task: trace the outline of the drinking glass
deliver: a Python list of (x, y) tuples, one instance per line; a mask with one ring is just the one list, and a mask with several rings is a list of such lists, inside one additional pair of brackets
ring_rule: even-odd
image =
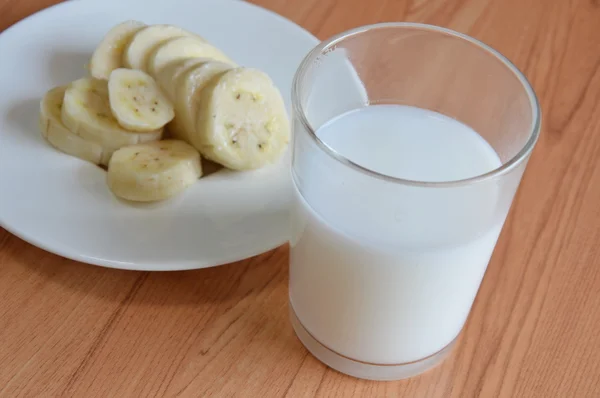
[[(378, 380), (393, 380), (414, 376), (440, 363), (450, 352), (468, 316), (528, 160), (540, 133), (541, 115), (535, 93), (526, 78), (507, 58), (488, 46), (463, 34), (435, 26), (411, 23), (384, 23), (352, 29), (321, 43), (306, 56), (295, 76), (292, 95), (293, 111), (293, 150), (292, 171), (294, 190), (292, 217), (289, 294), (291, 322), (299, 339), (314, 356), (332, 368), (355, 377)], [(434, 111), (469, 126), (489, 144), (501, 164), (493, 170), (461, 180), (423, 181), (399, 178), (370, 169), (346, 157), (319, 135), (319, 128), (341, 114), (379, 104), (404, 105)]]

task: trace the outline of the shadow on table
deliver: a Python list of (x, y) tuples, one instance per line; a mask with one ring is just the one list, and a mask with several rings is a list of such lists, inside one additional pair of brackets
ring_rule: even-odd
[(133, 304), (143, 306), (193, 306), (212, 303), (235, 303), (245, 298), (284, 284), (287, 290), (287, 273), (288, 251), (286, 246), (242, 261), (215, 267), (189, 271), (149, 272), (120, 270), (93, 266), (62, 258), (37, 248), (21, 240), (18, 245), (19, 249), (12, 252), (10, 262), (29, 269), (38, 276), (42, 285), (46, 283), (58, 285), (83, 299), (91, 295), (98, 300), (112, 303)]
[[(77, 333), (84, 335), (89, 332), (99, 314), (112, 314), (103, 321), (104, 328), (113, 329), (116, 333), (107, 333), (98, 357), (124, 351), (129, 352), (171, 352), (199, 373), (218, 356), (270, 367), (274, 372), (281, 371), (278, 360), (273, 362), (269, 358), (289, 359), (293, 354), (299, 366), (307, 353), (295, 336), (288, 320), (287, 299), (288, 263), (288, 248), (283, 247), (240, 262), (200, 270), (168, 272), (147, 272), (116, 270), (88, 265), (62, 258), (39, 249), (9, 234), (0, 228), (0, 267), (11, 284), (17, 283), (36, 292), (35, 300), (47, 300), (51, 303), (43, 308), (50, 308), (61, 305), (61, 300), (66, 300), (77, 318), (85, 318), (85, 322), (75, 322), (73, 327), (79, 328)], [(241, 370), (241, 377), (252, 377)], [(237, 374), (236, 367), (231, 372)]]

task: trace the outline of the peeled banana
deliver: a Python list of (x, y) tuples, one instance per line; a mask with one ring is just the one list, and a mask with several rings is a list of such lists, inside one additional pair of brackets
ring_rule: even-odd
[(237, 68), (228, 71), (211, 80), (201, 93), (198, 105), (198, 119), (195, 133), (190, 139), (194, 146), (207, 158), (235, 170), (254, 169), (276, 161), (287, 147), (290, 137), (290, 129), (284, 102), (278, 89), (265, 73), (255, 69)]
[(142, 29), (135, 34), (131, 40), (125, 51), (123, 62), (126, 67), (132, 69), (146, 70), (149, 58), (153, 51), (161, 44), (171, 39), (186, 36), (193, 36), (199, 40), (203, 40), (202, 38), (176, 26), (166, 25), (152, 25)]
[(66, 89), (65, 85), (51, 89), (47, 92), (43, 98), (40, 105), (40, 129), (42, 134), (52, 146), (67, 154), (77, 157), (95, 164), (101, 164), (103, 155), (103, 149), (99, 144), (87, 141), (68, 130), (61, 120), (61, 110)]
[(110, 109), (120, 125), (128, 130), (146, 132), (160, 129), (174, 118), (173, 106), (152, 77), (143, 71), (120, 68), (111, 72), (108, 84), (108, 90)]
[(112, 113), (109, 100), (107, 81), (90, 78), (82, 78), (71, 83), (65, 92), (61, 116), (63, 122), (68, 129), (85, 139), (99, 144), (107, 151), (111, 152), (123, 146), (158, 140), (162, 137), (162, 129), (142, 133), (130, 131), (122, 127)]
[(178, 80), (176, 89), (175, 106), (177, 122), (172, 128), (180, 136), (195, 146), (200, 144), (195, 141), (196, 131), (197, 110), (198, 106), (197, 100), (201, 91), (210, 80), (230, 69), (230, 65), (226, 63), (215, 61), (209, 61), (197, 66), (182, 74)]
[(204, 58), (192, 58), (188, 59), (171, 62), (163, 68), (161, 70), (155, 77), (160, 86), (171, 100), (173, 103), (175, 100), (175, 95), (177, 83), (180, 76), (194, 67), (211, 60)]
[(198, 151), (183, 141), (173, 140), (162, 141), (130, 146), (119, 149), (113, 154), (108, 167), (107, 182), (110, 189), (115, 195), (126, 200), (147, 202), (167, 199), (183, 191), (201, 177), (202, 171), (200, 157)]
[(99, 79), (108, 80), (110, 73), (115, 69), (122, 67), (123, 55), (125, 49), (135, 34), (146, 26), (144, 23), (134, 20), (130, 20), (121, 23), (115, 26), (108, 32), (100, 43), (96, 48), (91, 58), (89, 65), (89, 70), (92, 77)]
[(175, 61), (181, 61), (192, 58), (206, 58), (233, 64), (233, 61), (217, 48), (206, 42), (190, 36), (184, 36), (171, 39), (164, 42), (157, 47), (150, 57), (147, 65), (148, 71), (152, 76), (157, 76), (166, 65)]
[[(88, 66), (91, 77), (79, 79), (66, 86), (54, 88), (46, 93), (40, 104), (39, 123), (41, 134), (57, 149), (95, 164), (108, 166), (107, 185), (116, 196), (127, 200), (147, 202), (167, 199), (182, 192), (202, 176), (201, 155), (232, 170), (256, 169), (279, 159), (290, 141), (290, 127), (284, 103), (280, 93), (267, 74), (255, 69), (238, 67), (229, 57), (197, 35), (179, 27), (168, 25), (149, 25), (130, 19), (113, 27), (96, 47)], [(176, 139), (161, 140), (165, 125)]]

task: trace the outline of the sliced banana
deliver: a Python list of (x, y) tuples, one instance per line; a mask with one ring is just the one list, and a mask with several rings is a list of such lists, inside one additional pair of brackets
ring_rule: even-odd
[(115, 69), (122, 67), (123, 55), (125, 49), (135, 34), (146, 26), (144, 23), (133, 20), (129, 20), (114, 26), (105, 36), (95, 50), (91, 58), (89, 65), (89, 69), (90, 73), (94, 78), (108, 80), (110, 73)]
[(108, 84), (108, 92), (111, 111), (121, 126), (129, 130), (144, 132), (160, 129), (174, 118), (174, 107), (154, 79), (143, 71), (120, 68), (111, 72)]
[(170, 137), (185, 141), (191, 144), (186, 136), (185, 130), (181, 122), (181, 118), (175, 117), (166, 127), (167, 132)]
[(164, 67), (173, 62), (193, 58), (206, 58), (229, 63), (233, 65), (233, 61), (218, 49), (205, 41), (201, 41), (194, 37), (186, 36), (171, 39), (159, 45), (153, 52), (148, 61), (148, 72), (153, 76), (157, 76)]
[(210, 61), (197, 66), (182, 74), (176, 82), (176, 95), (175, 100), (176, 122), (172, 127), (177, 136), (184, 139), (194, 146), (199, 145), (194, 139), (196, 135), (196, 127), (198, 103), (198, 99), (201, 91), (207, 84), (212, 79), (232, 68), (229, 64), (216, 61)]
[(171, 62), (163, 68), (161, 70), (155, 77), (155, 78), (159, 85), (171, 100), (173, 102), (175, 101), (176, 83), (181, 75), (194, 67), (211, 60), (204, 58), (192, 58), (179, 61)]
[(175, 140), (162, 141), (130, 146), (119, 149), (113, 154), (108, 167), (107, 182), (110, 189), (115, 195), (126, 200), (147, 202), (164, 200), (181, 192), (198, 180), (202, 176), (201, 160), (198, 151), (183, 141)]
[(107, 81), (90, 78), (83, 78), (73, 82), (68, 86), (64, 96), (64, 100), (61, 115), (62, 121), (66, 127), (74, 133), (89, 141), (100, 144), (106, 151), (112, 152), (121, 147), (138, 143), (159, 140), (162, 135), (162, 129), (143, 133), (130, 131), (123, 128), (112, 114), (109, 101)]
[(239, 170), (254, 169), (273, 162), (278, 159), (287, 147), (290, 137), (290, 128), (284, 102), (278, 89), (266, 74), (256, 69), (237, 68), (228, 71), (213, 79), (201, 92), (198, 108), (198, 122), (195, 135), (191, 139), (194, 145), (206, 157), (231, 169)]
[(146, 70), (149, 58), (156, 47), (170, 39), (186, 36), (192, 36), (199, 40), (203, 40), (202, 38), (176, 26), (168, 25), (151, 25), (137, 32), (133, 37), (126, 49), (124, 55), (124, 65), (131, 69)]
[(40, 128), (42, 134), (52, 146), (65, 153), (96, 164), (100, 164), (103, 156), (103, 149), (99, 144), (87, 141), (68, 130), (61, 120), (61, 110), (66, 86), (62, 86), (51, 89), (47, 92), (41, 102), (40, 107)]

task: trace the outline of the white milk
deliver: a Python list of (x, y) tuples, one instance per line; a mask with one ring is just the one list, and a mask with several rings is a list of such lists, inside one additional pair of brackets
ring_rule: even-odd
[[(468, 187), (428, 188), (405, 186), (366, 176), (330, 159), (321, 150), (299, 150), (295, 162), (302, 167), (294, 173), (297, 186), (293, 217), (292, 246), (290, 272), (290, 302), (301, 323), (314, 338), (333, 351), (356, 360), (379, 364), (399, 364), (419, 360), (440, 351), (457, 337), (468, 315), (502, 226), (504, 215), (497, 214), (498, 188), (492, 184), (481, 184)], [(347, 113), (321, 126), (317, 134), (325, 143), (342, 155), (363, 167), (388, 175), (406, 179), (434, 182), (464, 179), (491, 171), (502, 164), (494, 150), (472, 129), (452, 119), (430, 111), (400, 105), (374, 105)]]

